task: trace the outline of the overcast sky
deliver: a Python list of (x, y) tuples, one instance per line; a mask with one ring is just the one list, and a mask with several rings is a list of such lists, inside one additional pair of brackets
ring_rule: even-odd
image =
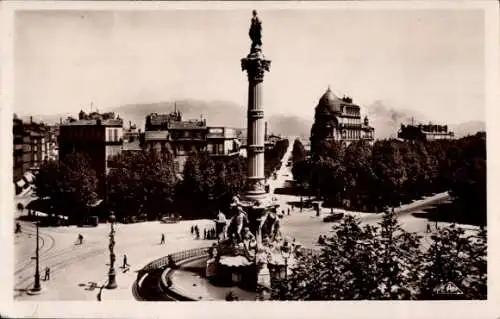
[[(452, 124), (472, 120), (484, 120), (485, 107), (484, 86), (484, 18), (481, 10), (289, 10), (259, 11), (263, 24), (263, 53), (272, 61), (271, 72), (266, 74), (264, 82), (264, 105), (267, 116), (276, 113), (293, 114), (311, 118), (319, 98), (329, 85), (335, 92), (352, 96), (355, 102), (366, 107), (378, 99), (397, 109), (414, 109), (433, 120)], [(250, 46), (248, 31), (251, 15), (250, 10), (198, 11), (177, 11), (156, 12), (68, 11), (18, 12), (15, 22), (15, 102), (14, 111), (22, 115), (77, 112), (82, 108), (88, 108), (91, 101), (102, 110), (124, 104), (157, 102), (185, 98), (212, 100), (229, 100), (246, 107), (247, 76), (241, 71), (240, 59), (248, 53)]]

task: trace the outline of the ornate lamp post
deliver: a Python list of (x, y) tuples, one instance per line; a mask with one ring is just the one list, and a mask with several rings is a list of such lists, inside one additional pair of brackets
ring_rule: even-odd
[(109, 237), (110, 237), (109, 249), (110, 251), (110, 266), (108, 274), (108, 283), (106, 287), (108, 289), (113, 289), (117, 288), (116, 277), (116, 275), (114, 267), (114, 263), (116, 259), (116, 257), (114, 253), (114, 244), (115, 246), (114, 234), (115, 233), (114, 228), (115, 216), (112, 211), (111, 214), (109, 218), (111, 225)]
[(39, 294), (41, 291), (40, 279), (39, 266), (39, 239), (40, 241), (39, 234), (39, 221), (37, 221), (36, 224), (36, 253), (35, 257), (36, 261), (35, 272), (35, 279), (34, 286), (29, 292), (32, 294)]
[(291, 248), (292, 247), (288, 246), (287, 242), (284, 243), (286, 244), (282, 247), (281, 252), (283, 259), (284, 257), (285, 263), (285, 279), (287, 282), (288, 278), (288, 259), (290, 258), (291, 254)]

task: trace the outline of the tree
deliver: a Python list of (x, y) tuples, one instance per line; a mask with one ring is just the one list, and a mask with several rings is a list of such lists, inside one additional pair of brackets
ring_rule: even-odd
[(61, 168), (58, 161), (47, 161), (42, 163), (34, 183), (35, 187), (35, 192), (38, 198), (50, 198), (54, 199), (59, 192), (59, 190), (62, 186), (63, 178)]
[(60, 162), (62, 188), (60, 193), (57, 195), (60, 202), (62, 202), (67, 214), (77, 219), (83, 219), (89, 211), (88, 207), (96, 201), (98, 197), (98, 179), (95, 170), (91, 168), (89, 158), (84, 154), (78, 153), (74, 153), (67, 156), (64, 160)]
[(475, 236), (465, 236), (464, 231), (453, 226), (439, 232), (433, 239), (431, 247), (426, 251), (422, 248), (420, 236), (407, 232), (398, 224), (395, 213), (387, 212), (379, 226), (362, 225), (357, 218), (347, 215), (338, 225), (334, 225), (332, 235), (325, 240), (318, 256), (299, 256), (296, 266), (286, 280), (277, 280), (272, 283), (272, 299), (279, 300), (411, 300), (420, 299), (442, 299), (447, 297), (435, 294), (435, 288), (444, 283), (452, 282), (462, 290), (465, 299), (486, 299), (487, 287), (486, 231), (482, 230)]
[(295, 139), (292, 151), (292, 156), (294, 163), (304, 161), (306, 158), (307, 153), (303, 145), (299, 139)]
[(378, 255), (377, 267), (380, 271), (378, 281), (379, 296), (376, 299), (399, 300), (403, 300), (416, 299), (419, 292), (418, 286), (419, 274), (419, 268), (422, 257), (420, 244), (422, 238), (416, 234), (407, 232), (403, 230), (397, 220), (397, 215), (389, 210), (384, 214), (383, 219), (380, 223), (380, 234), (376, 239), (377, 243), (375, 247), (379, 251)]
[(287, 281), (280, 281), (273, 288), (272, 298), (284, 300), (351, 300), (370, 299), (377, 289), (376, 274), (376, 256), (372, 241), (375, 229), (371, 226), (360, 226), (360, 220), (348, 215), (339, 225), (334, 226), (333, 235), (326, 240), (318, 257), (306, 257), (299, 261), (299, 265), (289, 277)]
[(178, 190), (176, 199), (190, 217), (212, 218), (216, 210), (225, 210), (229, 204), (233, 196), (239, 194), (245, 187), (246, 167), (244, 159), (239, 157), (215, 159), (204, 153), (193, 153), (188, 159), (185, 165), (183, 175), (183, 180), (178, 186)]
[(174, 168), (173, 156), (168, 152), (156, 152), (152, 151), (145, 154), (145, 161), (144, 170), (142, 176), (142, 181), (144, 184), (145, 195), (146, 201), (144, 206), (149, 219), (153, 219), (167, 213), (173, 213), (173, 202), (175, 185), (177, 181)]
[(177, 179), (175, 175), (174, 165), (172, 155), (166, 151), (159, 152), (155, 151), (141, 151), (143, 152), (123, 153), (114, 158), (114, 167), (110, 172), (108, 176), (108, 199), (118, 218), (123, 219), (142, 214), (146, 214), (149, 219), (154, 219), (166, 213), (173, 213), (175, 209), (174, 206), (174, 196)]
[(425, 255), (423, 269), (423, 275), (421, 281), (421, 292), (420, 299), (443, 299), (436, 291), (439, 286), (451, 283), (460, 289), (463, 294), (463, 299), (486, 299), (486, 232), (482, 230), (476, 240), (466, 235), (464, 229), (452, 225), (439, 231), (437, 234), (432, 236), (432, 243)]
[(264, 164), (265, 166), (264, 171), (265, 169), (265, 177), (268, 178), (272, 173), (276, 169), (281, 165), (281, 161), (288, 148), (289, 144), (289, 139), (282, 139), (277, 141), (271, 149), (265, 150), (264, 157), (265, 155), (265, 160)]
[(400, 142), (393, 140), (385, 140), (375, 142), (372, 153), (372, 165), (379, 187), (372, 190), (379, 210), (384, 206), (389, 205), (394, 206), (398, 204), (401, 197), (402, 190), (402, 186), (405, 182), (407, 178), (407, 171), (399, 147)]
[(302, 300), (353, 300), (376, 299), (414, 299), (417, 294), (418, 280), (415, 269), (418, 269), (419, 253), (419, 238), (402, 230), (395, 219), (394, 215), (388, 214), (384, 218), (380, 228), (375, 226), (361, 226), (359, 219), (349, 215), (345, 217), (339, 225), (333, 227), (333, 235), (326, 240), (319, 257), (302, 257), (288, 280), (278, 282), (273, 292), (273, 299)]
[(375, 187), (375, 175), (371, 166), (371, 148), (369, 144), (364, 141), (357, 141), (349, 145), (342, 160), (342, 164), (345, 169), (345, 198), (349, 199), (351, 208), (362, 209), (366, 206), (370, 207), (370, 203), (366, 200), (369, 195), (369, 190)]
[(87, 156), (79, 153), (74, 153), (69, 155), (59, 162), (51, 161), (44, 162), (41, 166), (39, 172), (35, 181), (36, 193), (39, 198), (49, 200), (51, 208), (50, 214), (58, 213), (67, 216), (73, 219), (79, 219), (84, 218), (88, 211), (88, 205), (92, 204), (97, 198), (98, 184), (96, 173), (91, 167)]
[(451, 179), (450, 193), (455, 198), (457, 203), (462, 209), (462, 219), (475, 224), (486, 225), (487, 219), (487, 196), (486, 177), (487, 179), (486, 160), (486, 151), (485, 138), (479, 134), (475, 136), (467, 137), (459, 141), (459, 148), (462, 150), (460, 159), (458, 159), (454, 173)]

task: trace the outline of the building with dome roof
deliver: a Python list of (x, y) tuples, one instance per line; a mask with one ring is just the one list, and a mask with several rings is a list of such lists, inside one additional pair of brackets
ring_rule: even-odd
[(341, 98), (334, 94), (330, 88), (321, 96), (315, 110), (315, 119), (311, 131), (311, 147), (314, 148), (320, 141), (331, 142), (333, 141), (340, 142), (347, 146), (353, 141), (362, 140), (370, 142), (374, 141), (374, 128), (370, 126), (366, 115), (362, 121), (360, 110), (360, 106), (353, 103), (352, 98), (345, 96)]

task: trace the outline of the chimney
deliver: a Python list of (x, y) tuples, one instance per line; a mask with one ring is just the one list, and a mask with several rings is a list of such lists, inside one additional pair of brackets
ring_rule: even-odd
[(33, 116), (30, 116), (30, 122), (32, 125), (33, 121)]
[(129, 128), (132, 129), (132, 125), (130, 119), (129, 122)]
[(60, 124), (62, 124), (62, 117), (60, 117)]

